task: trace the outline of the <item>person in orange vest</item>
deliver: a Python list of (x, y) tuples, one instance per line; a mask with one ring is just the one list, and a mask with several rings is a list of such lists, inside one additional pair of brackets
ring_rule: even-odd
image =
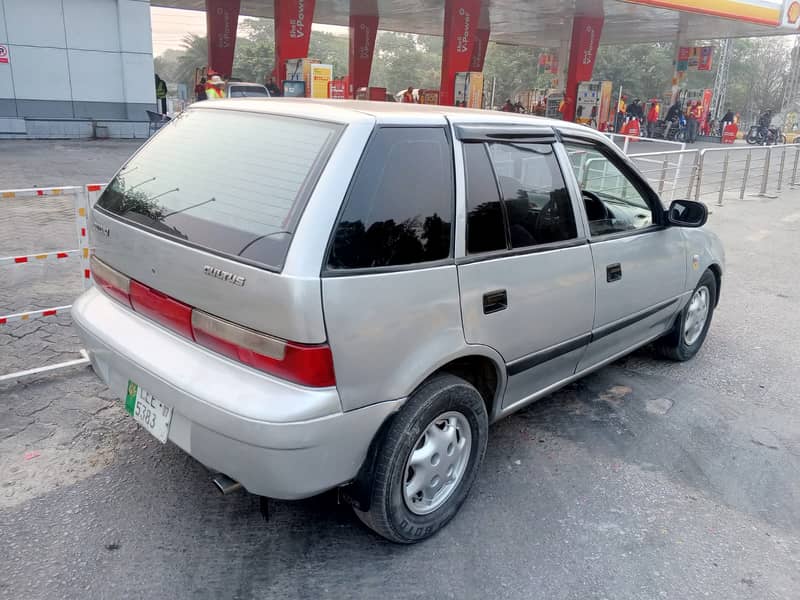
[(660, 116), (660, 106), (659, 101), (654, 99), (655, 100), (651, 100), (651, 105), (646, 117), (647, 125), (647, 133), (648, 137), (653, 138), (655, 137), (656, 126)]
[(562, 120), (567, 120), (566, 116), (568, 115), (572, 105), (573, 101), (570, 96), (565, 96), (561, 101), (558, 110), (561, 115)]
[(697, 101), (691, 101), (687, 109), (686, 115), (687, 119), (687, 143), (696, 143), (699, 127), (699, 120), (702, 114), (702, 108)]
[(206, 83), (206, 97), (208, 100), (223, 99), (225, 96), (224, 89), (225, 81), (217, 74), (215, 73), (211, 75)]
[(615, 116), (615, 132), (619, 133), (625, 121), (626, 116), (627, 112), (627, 96), (622, 95), (619, 100), (617, 112)]
[(403, 103), (414, 103), (413, 88), (414, 87), (409, 86), (405, 92), (403, 93), (402, 100)]

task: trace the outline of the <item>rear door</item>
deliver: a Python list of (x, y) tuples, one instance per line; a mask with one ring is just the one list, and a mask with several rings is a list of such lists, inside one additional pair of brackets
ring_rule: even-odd
[(565, 159), (560, 161), (552, 131), (544, 130), (525, 136), (515, 129), (515, 141), (503, 141), (503, 131), (474, 131), (466, 127), (459, 129), (465, 168), (466, 192), (466, 227), (464, 256), (457, 259), (464, 330), (467, 343), (488, 345), (498, 351), (505, 360), (509, 378), (503, 408), (524, 401), (543, 389), (572, 375), (588, 343), (594, 314), (594, 275), (591, 255), (581, 219), (576, 217), (576, 204), (568, 191), (561, 168), (570, 169)]
[(576, 179), (583, 195), (583, 210), (588, 224), (596, 281), (596, 313), (592, 333), (592, 342), (578, 369), (582, 370), (613, 357), (662, 333), (669, 325), (677, 312), (686, 277), (685, 245), (679, 229), (665, 226), (662, 206), (657, 196), (633, 169), (603, 143), (575, 137), (565, 140), (565, 146), (570, 157)]

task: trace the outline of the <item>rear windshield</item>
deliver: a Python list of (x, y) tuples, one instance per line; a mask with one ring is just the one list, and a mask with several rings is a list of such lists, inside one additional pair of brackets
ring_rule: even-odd
[(278, 270), (282, 268), (295, 225), (314, 184), (342, 129), (340, 125), (289, 117), (224, 110), (189, 110), (175, 119), (127, 163), (109, 185), (97, 203), (98, 207), (163, 235), (219, 253)]
[(229, 91), (229, 98), (244, 97), (268, 97), (269, 94), (266, 88), (262, 86), (230, 86)]

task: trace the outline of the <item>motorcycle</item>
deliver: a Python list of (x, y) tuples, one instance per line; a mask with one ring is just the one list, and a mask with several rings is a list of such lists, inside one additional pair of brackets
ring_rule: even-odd
[(688, 136), (687, 118), (682, 114), (680, 114), (676, 122), (669, 123), (669, 129), (665, 131), (664, 139), (670, 141), (685, 142)]
[(746, 142), (751, 145), (764, 145), (785, 144), (786, 142), (786, 136), (776, 128), (763, 128), (756, 125), (752, 125), (745, 138)]

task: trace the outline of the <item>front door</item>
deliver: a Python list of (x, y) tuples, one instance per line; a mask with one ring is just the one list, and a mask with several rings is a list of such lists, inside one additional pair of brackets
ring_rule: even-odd
[(679, 229), (665, 226), (662, 205), (656, 195), (624, 161), (599, 143), (575, 139), (564, 141), (583, 196), (583, 208), (588, 226), (596, 280), (596, 312), (589, 349), (578, 367), (579, 371), (609, 359), (664, 332), (670, 325), (678, 311), (686, 277), (685, 243)]
[(466, 255), (457, 261), (464, 331), (467, 343), (487, 345), (498, 351), (506, 362), (508, 381), (503, 408), (527, 401), (546, 388), (571, 376), (588, 344), (594, 313), (594, 274), (591, 255), (582, 222), (576, 218), (576, 205), (567, 190), (551, 132), (550, 139), (504, 142), (476, 139), (462, 142), (466, 176)]

